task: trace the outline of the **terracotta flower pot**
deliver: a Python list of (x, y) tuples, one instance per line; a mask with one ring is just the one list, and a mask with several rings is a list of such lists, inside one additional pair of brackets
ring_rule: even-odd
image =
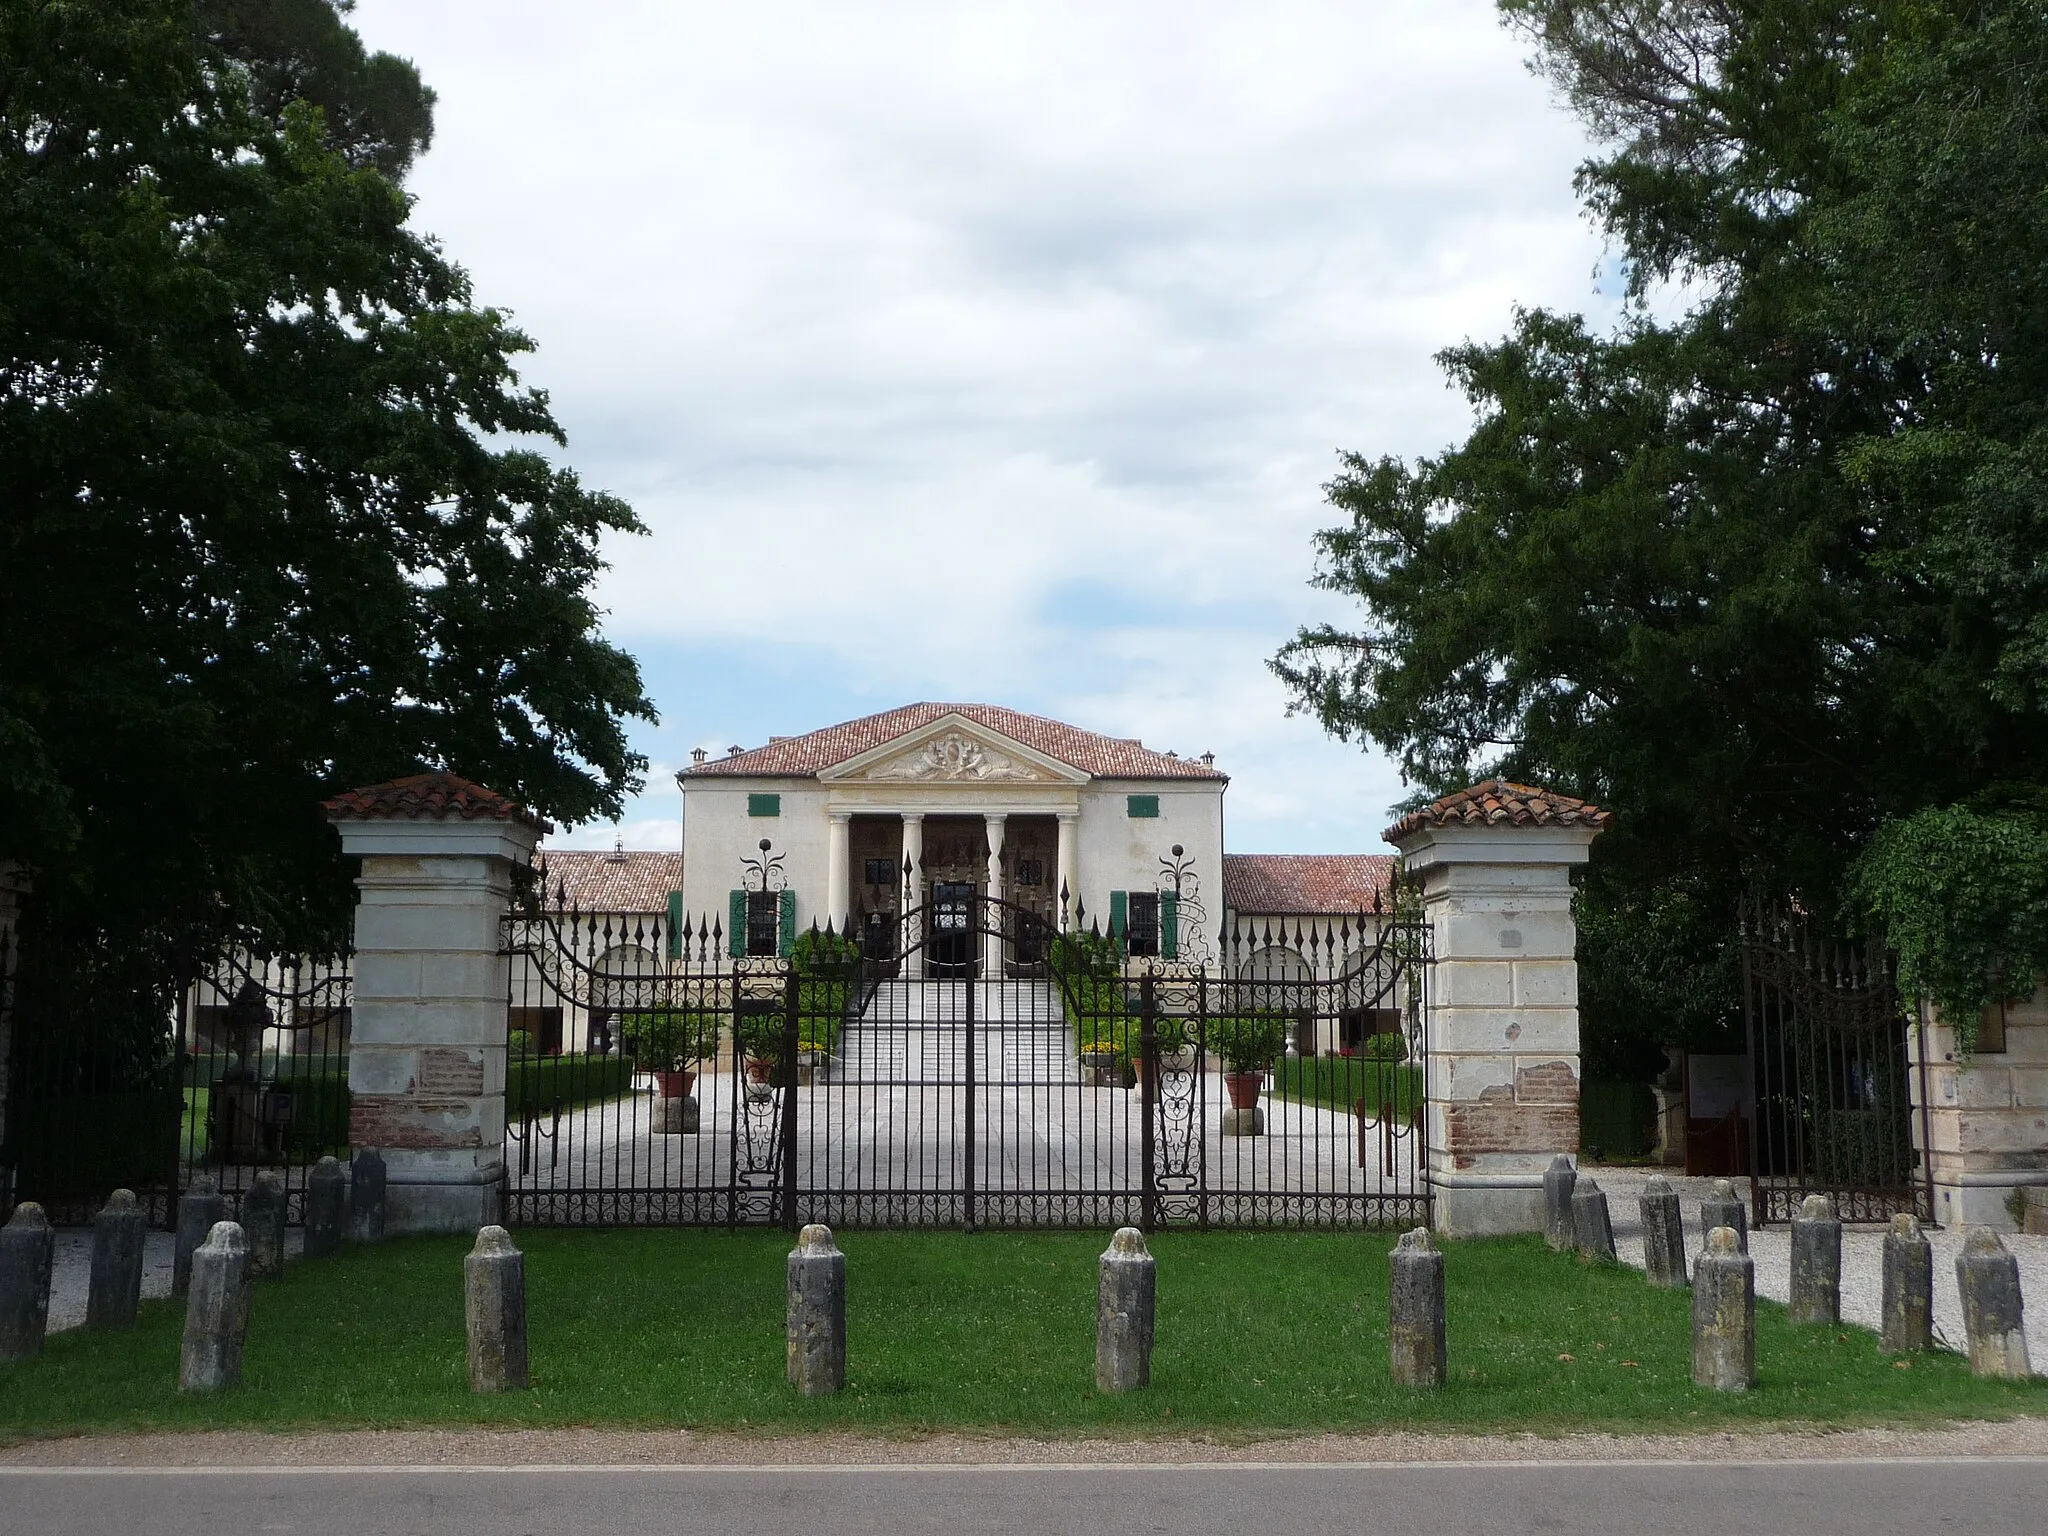
[(760, 1084), (768, 1083), (776, 1064), (772, 1059), (760, 1057), (748, 1057), (745, 1062), (746, 1077), (749, 1082)]
[(697, 1075), (695, 1070), (660, 1070), (653, 1074), (657, 1083), (660, 1097), (664, 1099), (684, 1099), (691, 1095)]
[(1257, 1107), (1266, 1075), (1262, 1072), (1224, 1073), (1224, 1084), (1232, 1109), (1249, 1110)]

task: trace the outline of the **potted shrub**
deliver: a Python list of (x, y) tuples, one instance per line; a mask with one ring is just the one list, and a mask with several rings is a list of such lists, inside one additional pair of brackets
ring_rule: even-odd
[(769, 1085), (780, 1062), (785, 1028), (783, 1006), (778, 1000), (751, 1005), (743, 1003), (736, 1026), (737, 1044), (748, 1082), (759, 1085)]
[(623, 1048), (639, 1068), (654, 1076), (662, 1099), (689, 1098), (697, 1075), (690, 1065), (715, 1053), (717, 1046), (717, 1020), (708, 1014), (662, 1012), (625, 1015), (618, 1021)]
[(1284, 1017), (1261, 1013), (1215, 1019), (1210, 1035), (1216, 1052), (1223, 1062), (1225, 1088), (1233, 1110), (1248, 1111), (1257, 1107), (1266, 1074), (1273, 1060), (1285, 1046), (1286, 1030)]

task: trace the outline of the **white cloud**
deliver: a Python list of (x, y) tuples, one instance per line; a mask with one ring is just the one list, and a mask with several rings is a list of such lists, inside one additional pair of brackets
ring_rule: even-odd
[[(1399, 786), (1389, 766), (1292, 719), (1263, 661), (1301, 623), (1345, 610), (1305, 587), (1335, 451), (1427, 453), (1459, 435), (1467, 414), (1430, 359), (1441, 346), (1502, 331), (1515, 303), (1612, 310), (1591, 288), (1599, 248), (1569, 190), (1583, 146), (1482, 0), (1237, 4), (507, 4), (500, 0), (362, 0), (355, 18), (369, 44), (413, 56), (440, 96), (435, 147), (413, 175), (419, 218), (542, 343), (528, 376), (550, 389), (585, 479), (628, 496), (653, 534), (617, 547), (603, 593), (615, 634), (668, 683), (652, 754), (794, 730), (918, 697), (988, 698), (1223, 760), (1235, 846), (1369, 847)], [(650, 823), (673, 810), (665, 773), (630, 814)], [(806, 691), (787, 680), (804, 665), (837, 684)]]

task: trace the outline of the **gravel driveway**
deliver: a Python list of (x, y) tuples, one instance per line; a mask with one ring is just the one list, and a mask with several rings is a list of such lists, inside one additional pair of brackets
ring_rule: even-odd
[[(1684, 1216), (1688, 1266), (1697, 1259), (1702, 1243), (1698, 1208), (1715, 1181), (1646, 1168), (1587, 1165), (1580, 1176), (1593, 1178), (1607, 1195), (1619, 1258), (1636, 1268), (1643, 1268), (1640, 1193), (1648, 1178), (1662, 1174), (1677, 1191)], [(1881, 1244), (1885, 1229), (1877, 1226), (1846, 1226), (1843, 1244), (1842, 1307), (1844, 1320), (1877, 1330), (1881, 1322)], [(2001, 1237), (2019, 1261), (2030, 1360), (2036, 1374), (2048, 1374), (2048, 1236), (2006, 1233)], [(1961, 1247), (1961, 1230), (1929, 1229), (1934, 1261), (1934, 1316), (1937, 1339), (1960, 1350), (1963, 1331), (1955, 1262)], [(1781, 1224), (1751, 1231), (1749, 1246), (1754, 1263), (1758, 1295), (1783, 1303), (1789, 1300), (1790, 1227)], [(1737, 1193), (1747, 1199), (1747, 1180), (1737, 1180)]]

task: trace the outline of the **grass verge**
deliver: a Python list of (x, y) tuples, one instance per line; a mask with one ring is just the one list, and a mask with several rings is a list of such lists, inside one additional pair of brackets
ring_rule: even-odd
[(1701, 1391), (1689, 1383), (1689, 1295), (1652, 1290), (1633, 1269), (1584, 1266), (1530, 1238), (1451, 1244), (1447, 1258), (1451, 1384), (1440, 1393), (1397, 1392), (1386, 1379), (1387, 1234), (1160, 1234), (1159, 1336), (1151, 1391), (1110, 1399), (1092, 1392), (1093, 1304), (1102, 1234), (846, 1233), (850, 1272), (850, 1389), (835, 1399), (798, 1401), (784, 1384), (781, 1334), (786, 1236), (772, 1232), (525, 1231), (534, 1385), (529, 1392), (479, 1400), (465, 1390), (459, 1239), (411, 1239), (295, 1267), (254, 1294), (244, 1386), (214, 1398), (182, 1398), (173, 1390), (183, 1305), (150, 1302), (135, 1333), (58, 1335), (39, 1361), (0, 1368), (0, 1438), (92, 1431), (241, 1426), (271, 1428), (446, 1424), (684, 1426), (761, 1430), (851, 1429), (898, 1433), (940, 1428), (1048, 1435), (1205, 1432), (1238, 1435), (1389, 1428), (1686, 1430), (1775, 1420), (1836, 1425), (2048, 1413), (2048, 1382), (1977, 1382), (1955, 1355), (1886, 1359), (1863, 1329), (1793, 1329), (1779, 1306), (1758, 1304), (1760, 1387), (1742, 1396)]

